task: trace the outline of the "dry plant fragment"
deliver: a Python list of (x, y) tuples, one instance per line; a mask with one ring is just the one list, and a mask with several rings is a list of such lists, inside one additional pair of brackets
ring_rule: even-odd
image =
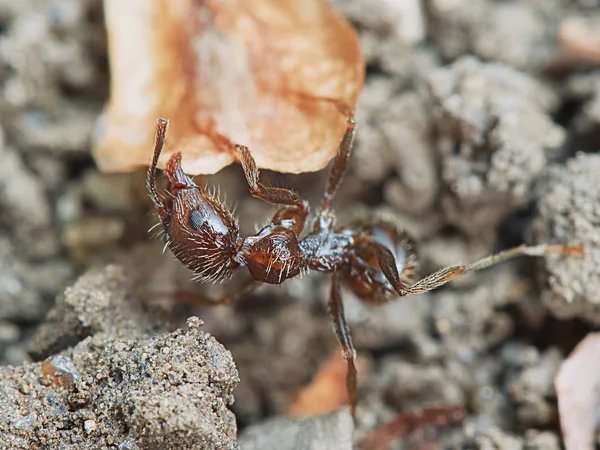
[(597, 19), (593, 22), (589, 24), (586, 18), (572, 17), (564, 20), (559, 28), (558, 35), (559, 41), (563, 48), (569, 52), (573, 57), (582, 62), (593, 64), (600, 64), (600, 20)]
[(228, 1), (104, 0), (111, 69), (111, 97), (102, 126), (102, 132), (93, 152), (100, 169), (107, 172), (130, 171), (149, 163), (156, 121), (160, 116), (170, 120), (169, 142), (160, 162), (160, 168), (176, 150), (183, 152), (184, 170), (190, 174), (213, 173), (233, 162), (235, 158), (229, 143), (246, 145), (251, 149), (259, 167), (285, 172), (297, 173), (322, 169), (335, 154), (345, 129), (345, 118), (334, 104), (316, 97), (338, 99), (353, 109), (363, 83), (364, 65), (356, 33), (333, 8), (328, 0), (232, 0)]
[(600, 333), (591, 333), (582, 340), (563, 363), (555, 379), (555, 387), (557, 393), (561, 427), (566, 450), (592, 450), (594, 446), (597, 411), (600, 404)]
[(317, 373), (309, 384), (299, 392), (298, 396), (288, 409), (288, 413), (293, 416), (302, 416), (315, 415), (335, 410), (348, 402), (348, 396), (345, 385), (346, 375), (346, 362), (341, 355), (339, 351), (336, 351)]

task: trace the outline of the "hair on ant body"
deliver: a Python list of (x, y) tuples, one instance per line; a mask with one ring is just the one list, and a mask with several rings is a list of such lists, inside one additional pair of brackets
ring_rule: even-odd
[(336, 226), (331, 207), (332, 201), (346, 171), (356, 131), (354, 117), (345, 106), (333, 101), (347, 118), (346, 130), (330, 169), (323, 201), (310, 226), (305, 226), (310, 212), (309, 204), (291, 189), (264, 186), (260, 181), (258, 168), (248, 148), (237, 145), (236, 150), (252, 195), (278, 207), (270, 222), (253, 236), (241, 237), (237, 222), (230, 211), (204, 187), (198, 186), (182, 170), (180, 153), (172, 155), (164, 170), (169, 182), (167, 195), (158, 194), (155, 187), (158, 160), (164, 145), (168, 124), (167, 120), (159, 118), (152, 161), (147, 173), (147, 186), (165, 231), (167, 245), (176, 257), (202, 281), (221, 281), (230, 277), (235, 270), (244, 267), (248, 270), (253, 285), (260, 283), (279, 284), (308, 270), (331, 273), (331, 287), (328, 308), (347, 368), (347, 387), (351, 412), (355, 415), (358, 399), (355, 360), (356, 355), (345, 319), (340, 286), (343, 281), (362, 301), (374, 304), (385, 303), (410, 294), (419, 294), (435, 289), (464, 274), (482, 269), (520, 255), (541, 257), (556, 254), (584, 255), (584, 248), (566, 245), (519, 246), (484, 258), (467, 265), (457, 264), (439, 270), (421, 279), (417, 279), (418, 266), (414, 243), (410, 237), (391, 222), (382, 220), (358, 221), (345, 226)]

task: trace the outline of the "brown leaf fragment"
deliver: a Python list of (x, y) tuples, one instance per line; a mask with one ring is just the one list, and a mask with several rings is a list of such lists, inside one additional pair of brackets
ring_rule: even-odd
[(600, 17), (585, 18), (581, 17), (571, 17), (563, 20), (558, 31), (558, 40), (562, 47), (573, 57), (582, 62), (593, 64), (600, 64)]
[(182, 151), (184, 170), (190, 174), (213, 173), (234, 162), (231, 143), (246, 145), (251, 149), (259, 167), (285, 172), (297, 173), (322, 169), (335, 154), (345, 128), (345, 118), (334, 103), (321, 98), (334, 99), (354, 109), (364, 78), (364, 61), (360, 51), (356, 33), (327, 0), (128, 0), (105, 0), (105, 14), (108, 32), (111, 73), (111, 96), (93, 154), (101, 170), (108, 172), (130, 171), (149, 163), (157, 118), (170, 119), (169, 135), (159, 166), (163, 166), (173, 152)]
[[(466, 410), (464, 405), (444, 405), (428, 407), (416, 412), (400, 414), (392, 421), (381, 425), (372, 430), (366, 438), (361, 443), (359, 447), (362, 450), (387, 450), (390, 446), (392, 442), (413, 432), (429, 426), (434, 429), (438, 429), (455, 425), (463, 421), (466, 416)], [(436, 441), (426, 442), (425, 435), (421, 434), (420, 438), (421, 442), (418, 448), (438, 448)]]
[(600, 333), (591, 333), (582, 340), (562, 364), (555, 379), (555, 386), (557, 394), (561, 428), (566, 450), (590, 450), (594, 448), (595, 432), (598, 408), (600, 404)]
[[(300, 391), (288, 409), (288, 414), (295, 416), (310, 416), (332, 411), (348, 403), (348, 394), (346, 388), (346, 382), (347, 364), (339, 351), (335, 351), (314, 376), (311, 382)], [(359, 373), (362, 373), (367, 367), (367, 362), (359, 357), (356, 362)]]

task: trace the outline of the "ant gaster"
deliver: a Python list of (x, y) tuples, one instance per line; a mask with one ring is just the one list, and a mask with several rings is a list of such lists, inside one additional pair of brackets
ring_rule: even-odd
[(310, 269), (331, 274), (331, 286), (328, 310), (347, 365), (346, 383), (351, 410), (354, 417), (358, 399), (355, 361), (356, 355), (345, 319), (341, 293), (342, 280), (363, 302), (382, 304), (410, 294), (420, 294), (441, 286), (457, 277), (520, 255), (543, 256), (554, 254), (583, 254), (583, 248), (565, 245), (520, 246), (486, 257), (467, 265), (452, 265), (417, 280), (417, 260), (412, 239), (391, 222), (383, 220), (358, 221), (347, 226), (335, 227), (331, 204), (347, 168), (356, 129), (354, 117), (344, 107), (338, 107), (347, 117), (345, 133), (331, 167), (322, 204), (309, 229), (305, 233), (305, 224), (309, 215), (309, 205), (293, 190), (266, 186), (259, 181), (259, 171), (248, 148), (239, 145), (235, 147), (252, 195), (269, 203), (279, 206), (270, 222), (253, 236), (241, 238), (236, 220), (217, 198), (204, 187), (198, 186), (182, 170), (180, 152), (172, 155), (164, 170), (169, 182), (167, 196), (157, 194), (155, 183), (158, 160), (164, 145), (168, 124), (167, 120), (159, 118), (152, 161), (147, 174), (147, 186), (165, 231), (167, 244), (177, 258), (203, 281), (226, 280), (237, 268), (246, 267), (254, 283), (279, 284)]

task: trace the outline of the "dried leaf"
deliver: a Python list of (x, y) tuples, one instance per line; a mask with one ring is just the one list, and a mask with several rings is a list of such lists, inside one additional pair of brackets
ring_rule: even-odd
[(567, 359), (563, 362), (555, 379), (555, 387), (557, 393), (561, 427), (566, 450), (592, 450), (594, 446), (597, 411), (600, 404), (600, 333), (591, 333), (579, 343)]
[(294, 173), (322, 169), (336, 152), (345, 128), (345, 118), (334, 103), (320, 98), (337, 99), (353, 109), (364, 80), (364, 64), (355, 32), (333, 8), (328, 0), (128, 0), (105, 0), (111, 70), (111, 97), (102, 126), (101, 136), (93, 152), (99, 167), (106, 172), (130, 171), (149, 163), (157, 117), (170, 118), (170, 130), (160, 166), (176, 151), (183, 152), (183, 168), (190, 174), (214, 173), (235, 160), (229, 143), (243, 144), (251, 149), (259, 167)]
[[(347, 404), (348, 398), (346, 387), (346, 380), (347, 364), (341, 355), (339, 351), (335, 351), (327, 362), (320, 369), (309, 384), (299, 392), (294, 401), (288, 409), (288, 413), (293, 416), (302, 416), (315, 415), (331, 411)], [(366, 362), (359, 358), (356, 363), (360, 374), (366, 366)]]
[(594, 64), (600, 64), (600, 22), (597, 17), (590, 25), (586, 18), (578, 17), (571, 17), (564, 20), (561, 24), (558, 31), (558, 39), (563, 48), (569, 52), (573, 57), (582, 62)]

